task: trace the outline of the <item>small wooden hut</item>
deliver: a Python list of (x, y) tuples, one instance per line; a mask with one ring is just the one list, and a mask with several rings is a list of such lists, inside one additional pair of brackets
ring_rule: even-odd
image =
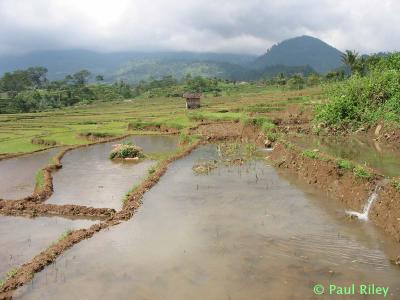
[(182, 96), (185, 98), (186, 98), (186, 108), (189, 109), (193, 109), (200, 108), (200, 101), (202, 94), (200, 93), (186, 93)]

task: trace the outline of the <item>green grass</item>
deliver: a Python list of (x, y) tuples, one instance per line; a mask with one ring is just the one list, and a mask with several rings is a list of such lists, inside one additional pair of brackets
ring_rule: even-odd
[(267, 138), (270, 140), (268, 141), (275, 142), (277, 141), (279, 137), (279, 133), (272, 132), (268, 132), (267, 134)]
[(39, 170), (36, 174), (36, 187), (42, 188), (43, 186), (44, 188), (45, 183), (44, 172), (43, 170)]
[(59, 242), (67, 238), (72, 232), (72, 230), (67, 230), (61, 234), (57, 241)]
[(18, 268), (13, 268), (6, 273), (6, 277), (0, 280), (0, 289), (4, 286), (5, 282), (10, 278), (14, 277), (17, 273), (18, 272)]
[[(130, 101), (99, 102), (95, 104), (84, 105), (37, 113), (11, 114), (0, 114), (0, 154), (17, 153), (25, 153), (47, 148), (43, 145), (36, 145), (31, 143), (32, 138), (37, 137), (42, 139), (55, 141), (59, 145), (76, 145), (87, 144), (90, 142), (78, 135), (87, 132), (119, 136), (131, 133), (142, 132), (145, 125), (167, 126), (181, 131), (194, 126), (201, 120), (222, 121), (254, 122), (256, 126), (261, 126), (264, 132), (273, 132), (274, 126), (270, 121), (270, 112), (249, 112), (244, 109), (248, 107), (279, 107), (285, 109), (291, 100), (297, 97), (303, 97), (303, 101), (310, 101), (321, 94), (321, 88), (313, 88), (300, 91), (283, 91), (274, 87), (258, 87), (252, 84), (240, 86), (228, 85), (218, 97), (206, 93), (202, 99), (202, 109), (189, 111), (185, 107), (185, 100), (181, 98), (162, 97), (146, 98), (136, 98)], [(128, 124), (131, 124), (131, 130), (128, 131)]]
[(313, 159), (318, 159), (319, 157), (318, 153), (312, 150), (305, 150), (302, 152), (302, 156)]
[(218, 112), (210, 112), (196, 111), (188, 114), (190, 120), (199, 121), (205, 120), (216, 121), (240, 121), (244, 116), (245, 115), (241, 113), (229, 112), (224, 113)]
[(343, 159), (339, 159), (336, 161), (337, 165), (340, 169), (353, 170), (354, 166), (353, 163), (347, 160)]
[(392, 179), (392, 186), (398, 190), (399, 192), (400, 190), (400, 179)]
[(372, 178), (373, 176), (373, 174), (366, 170), (364, 167), (360, 166), (356, 166), (353, 170), (354, 173), (356, 177), (363, 179), (367, 179), (367, 180)]

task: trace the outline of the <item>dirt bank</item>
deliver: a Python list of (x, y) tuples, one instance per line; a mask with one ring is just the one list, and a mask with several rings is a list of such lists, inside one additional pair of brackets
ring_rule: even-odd
[(195, 127), (190, 130), (190, 134), (200, 135), (206, 140), (210, 142), (213, 141), (236, 140), (240, 140), (242, 142), (248, 142), (255, 143), (259, 145), (264, 145), (266, 138), (265, 134), (261, 131), (256, 126), (250, 125), (244, 125), (240, 122), (210, 122), (208, 123), (202, 123)]
[[(311, 158), (303, 154), (301, 150), (294, 147), (286, 145), (282, 143), (278, 143), (269, 157), (275, 164), (278, 168), (287, 168), (296, 171), (301, 179), (308, 183), (316, 186), (327, 193), (329, 196), (337, 198), (343, 203), (346, 208), (357, 211), (362, 211), (366, 201), (374, 190), (376, 186), (383, 178), (381, 175), (374, 173), (372, 177), (368, 179), (363, 179), (356, 176), (352, 171), (339, 168), (333, 158), (319, 154), (320, 158)], [(400, 192), (389, 184), (386, 184), (381, 191), (377, 202), (372, 209), (370, 217), (375, 224), (400, 242), (400, 201), (395, 199), (400, 199)]]
[(170, 127), (167, 126), (162, 124), (158, 125), (146, 125), (142, 127), (138, 128), (131, 124), (128, 124), (128, 131), (135, 130), (154, 131), (159, 133), (174, 134), (179, 134), (180, 132), (180, 130), (176, 128)]
[(0, 200), (0, 214), (4, 215), (15, 216), (19, 216), (32, 217), (53, 215), (56, 216), (64, 216), (75, 217), (75, 216), (92, 218), (105, 219), (110, 217), (115, 214), (115, 210), (107, 208), (97, 208), (75, 205), (58, 205), (42, 203), (34, 203), (30, 201), (24, 200)]
[(197, 127), (190, 130), (190, 133), (203, 136), (206, 140), (213, 141), (219, 140), (234, 139), (240, 137), (242, 133), (243, 127), (240, 122), (211, 122), (207, 123), (200, 123)]

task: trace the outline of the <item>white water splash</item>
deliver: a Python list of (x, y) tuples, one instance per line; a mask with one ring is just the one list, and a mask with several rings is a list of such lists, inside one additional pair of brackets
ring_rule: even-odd
[(359, 220), (368, 221), (369, 213), (372, 207), (372, 206), (377, 199), (379, 195), (379, 192), (381, 188), (381, 185), (377, 185), (374, 191), (370, 196), (366, 204), (363, 209), (362, 213), (357, 212), (353, 211), (346, 211), (346, 215), (347, 214), (351, 216), (357, 217)]

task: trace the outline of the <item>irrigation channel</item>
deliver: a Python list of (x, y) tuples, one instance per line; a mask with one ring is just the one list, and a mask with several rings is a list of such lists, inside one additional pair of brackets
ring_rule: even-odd
[(305, 135), (301, 136), (293, 136), (289, 138), (290, 141), (304, 148), (313, 149), (318, 149), (323, 152), (341, 158), (357, 162), (363, 165), (365, 164), (384, 175), (388, 177), (393, 177), (400, 176), (400, 148), (398, 147), (386, 145), (368, 137), (356, 136), (308, 136)]
[[(202, 161), (221, 161), (217, 145), (206, 145), (198, 148), (188, 156), (174, 162), (156, 185), (144, 195), (143, 204), (133, 218), (81, 242), (65, 252), (55, 262), (36, 275), (31, 283), (18, 289), (14, 295), (15, 299), (240, 299), (322, 299), (312, 293), (313, 286), (318, 283), (326, 286), (330, 283), (343, 286), (366, 283), (389, 287), (387, 298), (400, 299), (400, 268), (390, 263), (390, 259), (399, 254), (399, 244), (387, 237), (368, 222), (360, 222), (346, 216), (344, 209), (338, 202), (299, 182), (296, 176), (288, 171), (277, 170), (262, 158), (254, 157), (240, 164), (219, 163), (203, 175), (195, 173), (192, 167)], [(104, 153), (101, 148), (75, 150), (84, 161), (96, 153), (99, 161)], [(339, 299), (369, 299), (364, 296), (354, 297), (343, 296)], [(327, 295), (326, 299), (338, 299)], [(65, 169), (68, 164), (66, 156)]]

